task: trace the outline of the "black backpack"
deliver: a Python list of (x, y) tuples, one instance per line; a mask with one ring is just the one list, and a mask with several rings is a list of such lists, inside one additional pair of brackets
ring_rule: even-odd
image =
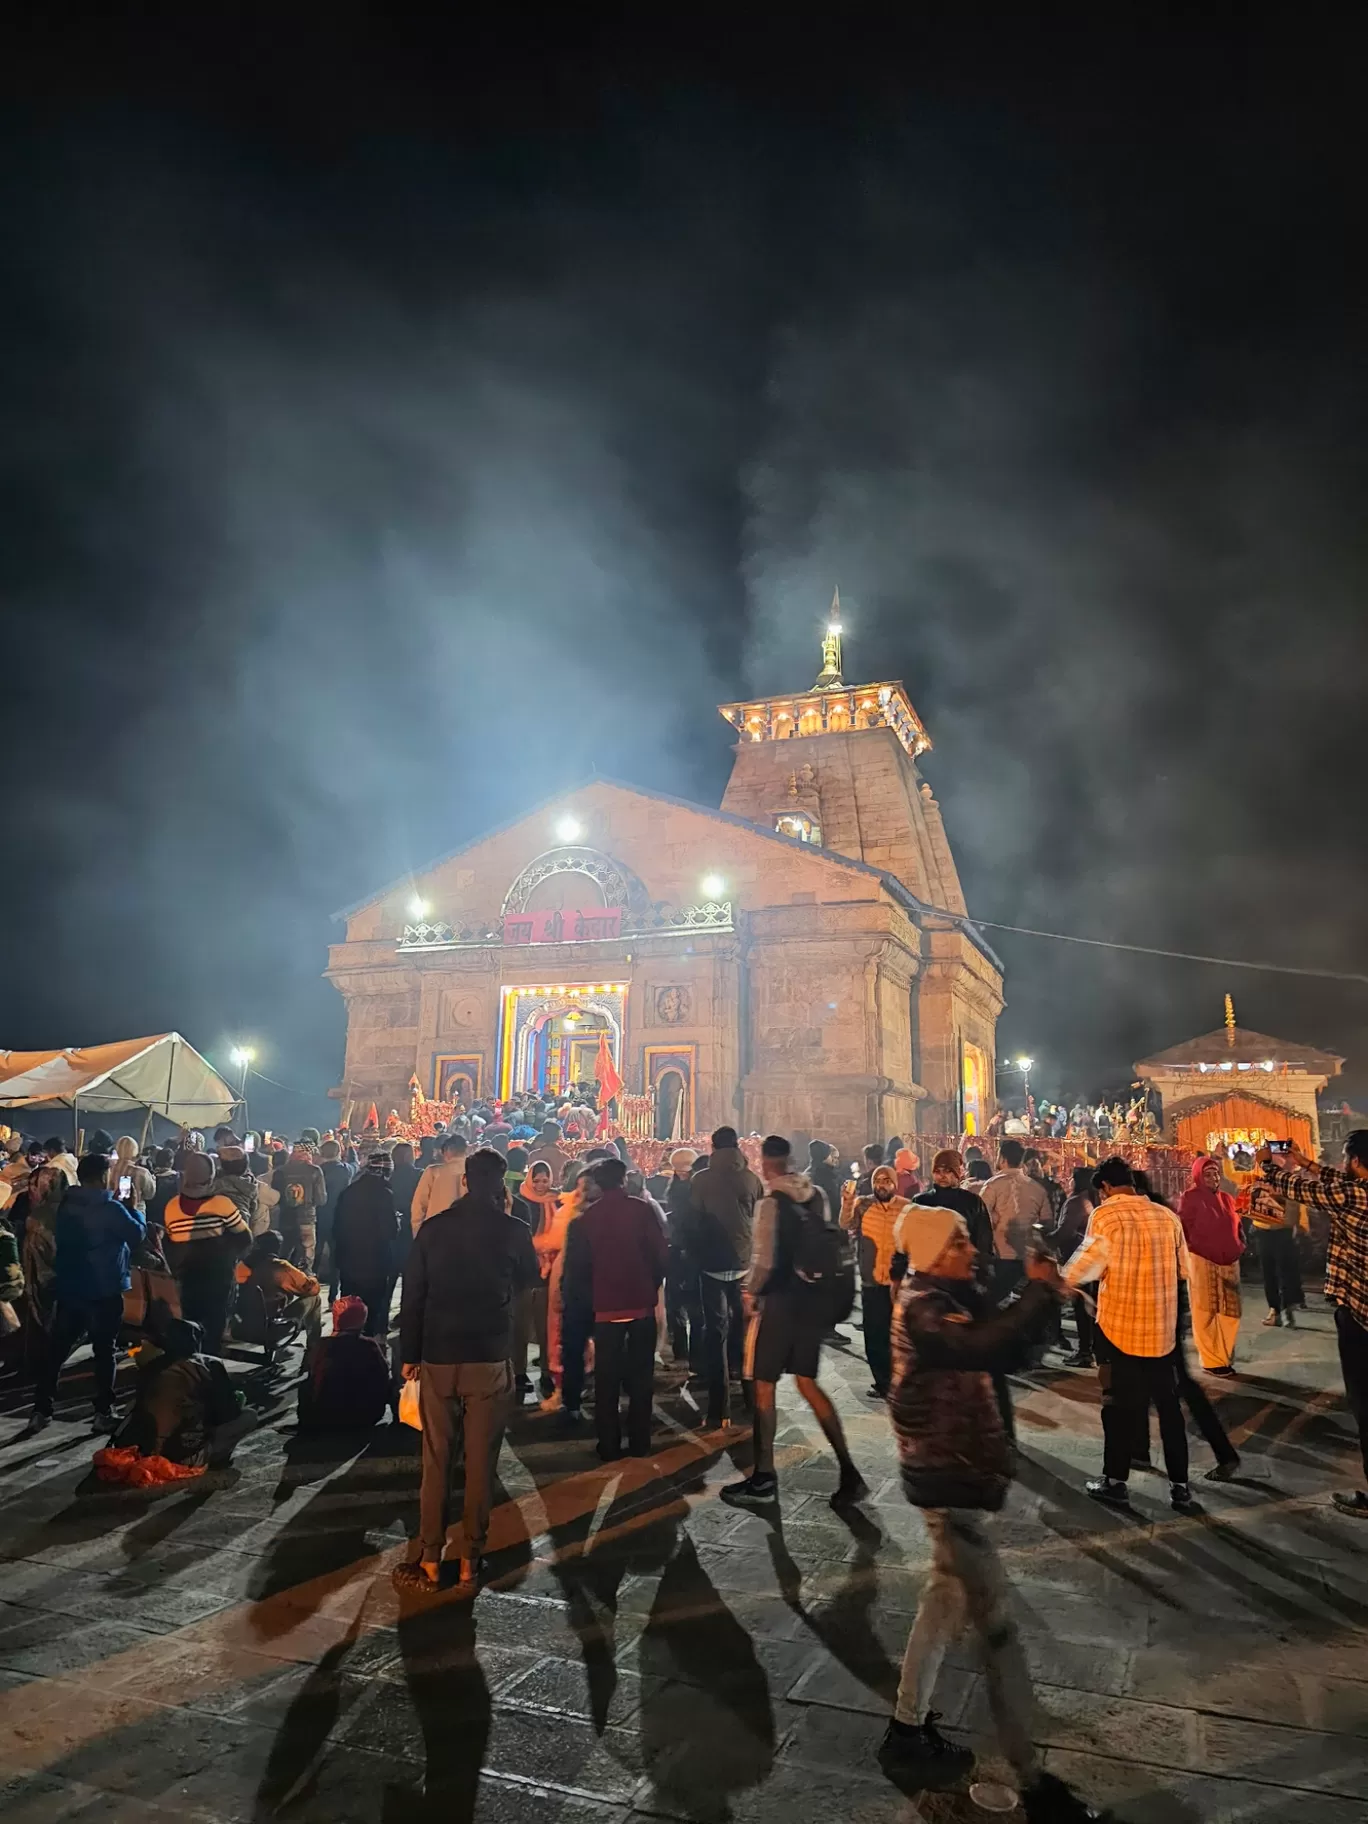
[(783, 1193), (775, 1192), (780, 1214), (780, 1237), (779, 1260), (784, 1281), (796, 1280), (820, 1293), (826, 1308), (823, 1314), (828, 1325), (844, 1321), (853, 1309), (855, 1294), (855, 1257), (851, 1235), (828, 1220), (825, 1201), (820, 1191), (816, 1191), (806, 1203), (799, 1203)]

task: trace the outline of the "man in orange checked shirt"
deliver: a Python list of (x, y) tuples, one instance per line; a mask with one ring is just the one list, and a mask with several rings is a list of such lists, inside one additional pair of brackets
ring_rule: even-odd
[(1104, 1477), (1086, 1483), (1086, 1493), (1103, 1504), (1129, 1508), (1128, 1479), (1132, 1458), (1144, 1454), (1150, 1404), (1157, 1410), (1172, 1507), (1179, 1512), (1196, 1512), (1188, 1483), (1189, 1447), (1179, 1398), (1176, 1353), (1180, 1282), (1189, 1278), (1187, 1246), (1177, 1215), (1136, 1190), (1130, 1166), (1117, 1156), (1104, 1161), (1092, 1180), (1101, 1200), (1091, 1215), (1082, 1244), (1060, 1272), (1071, 1287), (1099, 1280), (1095, 1350), (1103, 1395)]

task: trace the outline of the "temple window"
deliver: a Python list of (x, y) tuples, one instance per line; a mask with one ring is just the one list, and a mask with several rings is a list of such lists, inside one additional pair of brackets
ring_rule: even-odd
[(796, 813), (787, 813), (776, 818), (775, 828), (778, 834), (820, 847), (821, 841), (821, 829), (809, 816)]

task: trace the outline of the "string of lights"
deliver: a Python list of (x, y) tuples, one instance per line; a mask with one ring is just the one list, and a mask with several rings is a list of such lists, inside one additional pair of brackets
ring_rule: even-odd
[(1278, 973), (1368, 985), (1368, 974), (1191, 953), (1015, 926), (978, 918), (966, 922), (976, 927), (1111, 950), (1231, 968)]

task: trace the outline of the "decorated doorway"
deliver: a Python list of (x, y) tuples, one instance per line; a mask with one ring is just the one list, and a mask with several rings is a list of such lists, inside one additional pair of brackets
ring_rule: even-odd
[(577, 1085), (593, 1086), (599, 1047), (605, 1036), (616, 1070), (622, 1072), (627, 983), (547, 985), (503, 988), (498, 1079), (502, 1098), (515, 1093), (562, 1095)]

